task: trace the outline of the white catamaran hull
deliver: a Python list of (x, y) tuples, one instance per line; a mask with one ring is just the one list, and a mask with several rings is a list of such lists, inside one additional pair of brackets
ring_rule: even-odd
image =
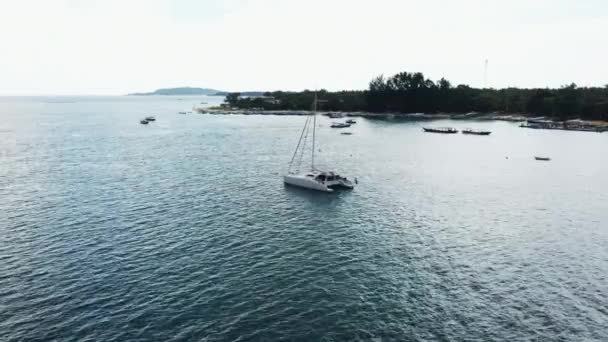
[(304, 188), (321, 191), (328, 192), (333, 192), (333, 190), (325, 185), (320, 183), (315, 180), (305, 176), (306, 175), (285, 175), (284, 178), (284, 183), (287, 184)]
[(304, 174), (290, 174), (284, 176), (284, 181), (286, 184), (319, 191), (330, 192), (334, 191), (334, 188), (351, 189), (355, 188), (353, 182), (343, 177), (330, 173), (316, 171), (312, 171)]

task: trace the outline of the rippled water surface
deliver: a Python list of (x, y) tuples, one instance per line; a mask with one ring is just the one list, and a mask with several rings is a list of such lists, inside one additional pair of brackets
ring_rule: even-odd
[[(305, 117), (177, 115), (205, 98), (94, 98), (0, 98), (0, 341), (125, 341), (129, 340), (186, 341), (407, 341), (430, 340), (514, 341), (519, 340), (608, 341), (608, 134), (527, 130), (506, 122), (440, 122), (432, 124), (492, 129), (490, 137), (422, 134), (419, 123), (360, 120), (349, 137), (329, 128), (330, 119), (319, 119), (320, 162), (360, 181), (355, 191), (325, 194), (284, 187), (281, 180)], [(137, 121), (147, 115), (156, 115), (157, 121), (145, 127)], [(533, 155), (551, 156), (552, 162), (535, 162)]]

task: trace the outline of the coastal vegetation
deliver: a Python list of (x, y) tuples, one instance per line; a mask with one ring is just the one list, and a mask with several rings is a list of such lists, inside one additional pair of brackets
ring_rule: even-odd
[[(532, 116), (545, 116), (561, 120), (572, 118), (581, 118), (595, 120), (608, 120), (608, 85), (604, 87), (579, 87), (573, 83), (556, 89), (544, 88), (532, 89), (510, 88), (499, 89), (487, 88), (475, 88), (465, 85), (453, 86), (451, 82), (443, 78), (437, 81), (429, 80), (421, 73), (401, 72), (390, 77), (378, 76), (371, 80), (368, 89), (363, 91), (342, 91), (332, 92), (321, 90), (317, 92), (321, 109), (329, 111), (365, 111), (375, 113), (460, 113), (475, 112), (517, 113)], [(228, 93), (225, 100), (227, 107), (243, 109), (284, 110), (309, 110), (314, 97), (314, 91), (306, 90), (301, 92), (289, 92), (281, 91), (267, 92), (260, 96), (248, 96), (238, 93)]]

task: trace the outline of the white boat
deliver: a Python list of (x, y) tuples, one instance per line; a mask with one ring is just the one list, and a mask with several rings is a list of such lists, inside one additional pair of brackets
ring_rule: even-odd
[(336, 122), (332, 123), (330, 127), (333, 128), (347, 128), (351, 126), (351, 124), (347, 123)]
[[(317, 97), (315, 93), (312, 115), (307, 117), (297, 145), (289, 165), (288, 172), (283, 178), (285, 184), (313, 190), (328, 192), (332, 192), (336, 189), (342, 188), (347, 189), (353, 189), (356, 182), (354, 182), (332, 171), (319, 170), (315, 166), (316, 123), (316, 115)], [(312, 131), (311, 165), (309, 170), (304, 171), (300, 171), (300, 167), (305, 151), (310, 131)]]
[(291, 185), (316, 190), (328, 192), (333, 192), (334, 190), (339, 188), (350, 189), (354, 189), (354, 183), (346, 178), (338, 175), (333, 172), (330, 172), (315, 170), (309, 172), (298, 174), (289, 174), (284, 176), (284, 183)]

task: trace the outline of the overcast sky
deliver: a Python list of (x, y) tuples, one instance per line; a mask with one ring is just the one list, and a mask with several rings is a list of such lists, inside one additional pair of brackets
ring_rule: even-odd
[(433, 79), (445, 77), (455, 84), (484, 85), (484, 60), (489, 59), (487, 86), (552, 87), (574, 82), (581, 86), (602, 86), (608, 83), (608, 1), (602, 0), (240, 0), (0, 0), (0, 94), (121, 94), (165, 87), (192, 86), (231, 90), (365, 89), (372, 77), (380, 74), (391, 75), (400, 71), (419, 71)]

